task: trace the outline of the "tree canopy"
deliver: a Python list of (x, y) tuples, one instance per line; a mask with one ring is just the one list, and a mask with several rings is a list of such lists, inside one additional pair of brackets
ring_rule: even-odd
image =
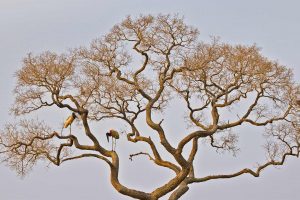
[[(0, 155), (3, 161), (20, 175), (27, 174), (40, 159), (58, 166), (65, 162), (88, 157), (99, 159), (110, 167), (111, 183), (118, 192), (136, 199), (157, 199), (168, 194), (170, 199), (178, 199), (187, 192), (191, 184), (217, 179), (231, 178), (245, 174), (249, 174), (258, 177), (262, 170), (270, 166), (283, 165), (288, 156), (299, 156), (300, 145), (299, 130), (299, 105), (300, 87), (294, 80), (292, 70), (263, 56), (257, 46), (235, 45), (223, 43), (216, 37), (209, 42), (199, 41), (199, 31), (195, 28), (185, 24), (183, 18), (176, 15), (142, 15), (136, 18), (129, 17), (113, 27), (108, 34), (91, 42), (90, 46), (75, 49), (63, 54), (44, 52), (38, 55), (29, 54), (24, 58), (22, 67), (16, 72), (17, 82), (15, 89), (15, 101), (10, 111), (16, 116), (24, 116), (47, 107), (56, 107), (62, 110), (67, 109), (78, 117), (77, 121), (84, 131), (79, 133), (74, 127), (69, 135), (62, 135), (59, 130), (55, 130), (42, 121), (27, 118), (15, 123), (8, 123), (0, 134)], [(100, 140), (90, 124), (105, 120), (117, 120), (122, 120), (127, 126), (126, 133), (128, 144), (141, 143), (145, 144), (145, 151), (129, 155), (130, 159), (139, 156), (146, 156), (158, 166), (171, 170), (174, 174), (169, 181), (150, 192), (142, 191), (127, 187), (119, 181), (119, 172), (120, 162), (118, 152), (104, 147), (104, 141)], [(245, 168), (231, 174), (211, 175), (199, 177), (194, 169), (194, 162), (201, 140), (207, 139), (213, 148), (235, 154), (238, 149), (237, 144), (239, 133), (232, 133), (232, 129), (246, 124), (255, 127), (265, 127), (267, 160), (255, 169)], [(186, 116), (182, 120), (188, 127), (184, 137), (175, 145), (170, 142), (173, 133), (168, 132), (164, 127), (164, 111), (175, 98), (183, 101), (181, 109), (185, 110)], [(140, 126), (147, 126), (152, 130), (150, 138), (141, 130)], [(86, 135), (90, 141), (87, 145), (78, 138), (80, 134)]]

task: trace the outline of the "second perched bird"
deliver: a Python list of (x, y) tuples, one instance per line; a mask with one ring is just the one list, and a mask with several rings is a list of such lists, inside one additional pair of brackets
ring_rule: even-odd
[(73, 111), (72, 115), (69, 116), (64, 123), (63, 129), (64, 128), (68, 128), (66, 127), (70, 126), (70, 135), (71, 133), (71, 125), (73, 122), (77, 117), (75, 113)]
[(119, 133), (115, 130), (111, 129), (110, 131), (106, 133), (107, 140), (109, 143), (109, 137), (112, 137), (112, 151), (114, 151), (116, 147), (116, 139), (119, 139)]
[(73, 111), (72, 115), (69, 116), (66, 120), (64, 124), (64, 128), (66, 128), (70, 125), (72, 124), (75, 119), (76, 117), (77, 119), (77, 117)]

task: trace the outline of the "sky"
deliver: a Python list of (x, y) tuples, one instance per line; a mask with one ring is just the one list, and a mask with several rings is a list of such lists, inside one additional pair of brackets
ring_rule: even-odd
[[(234, 44), (256, 44), (261, 48), (264, 55), (294, 70), (295, 80), (299, 83), (300, 71), (300, 25), (300, 2), (296, 0), (255, 0), (249, 1), (231, 0), (223, 1), (211, 0), (207, 1), (199, 0), (103, 0), (0, 0), (0, 128), (8, 121), (14, 120), (13, 116), (9, 115), (9, 109), (13, 101), (12, 91), (16, 82), (14, 74), (21, 66), (21, 62), (28, 52), (38, 53), (48, 50), (59, 52), (63, 52), (71, 48), (87, 45), (90, 41), (107, 33), (114, 24), (118, 23), (128, 15), (137, 16), (141, 14), (176, 14), (183, 15), (187, 24), (192, 25), (200, 30), (200, 40), (209, 41), (210, 36), (220, 36), (222, 41)], [(130, 199), (117, 193), (110, 184), (108, 169), (103, 163), (95, 160), (81, 160), (68, 163), (59, 167), (39, 165), (25, 178), (21, 179), (4, 164), (0, 164), (0, 200), (39, 200), (68, 199), (72, 200), (87, 199), (123, 200)], [(229, 180), (220, 180), (191, 186), (190, 191), (181, 199), (186, 200), (193, 200), (202, 199), (206, 200), (229, 199), (251, 199), (294, 200), (298, 194), (300, 182), (300, 159), (288, 159), (285, 166), (277, 168), (269, 168), (263, 172), (261, 178), (254, 178), (248, 175)], [(250, 128), (246, 127), (241, 132), (241, 152), (238, 156), (233, 158), (229, 155), (217, 154), (207, 148), (202, 148), (196, 163), (201, 174), (207, 172), (233, 172), (241, 167), (254, 167), (256, 162), (262, 159), (264, 155), (258, 155), (259, 131), (252, 133)], [(119, 148), (125, 148), (121, 153), (123, 164), (120, 173), (120, 179), (131, 186), (149, 191), (170, 178), (170, 174), (165, 171), (150, 164), (147, 159), (137, 159), (133, 163), (124, 158), (132, 151), (131, 147), (127, 147), (125, 138), (121, 138)], [(54, 118), (62, 119), (66, 116), (55, 117), (54, 111), (48, 111), (52, 113), (43, 118), (55, 123)], [(182, 128), (176, 123), (173, 128)], [(172, 117), (170, 121), (179, 119)]]

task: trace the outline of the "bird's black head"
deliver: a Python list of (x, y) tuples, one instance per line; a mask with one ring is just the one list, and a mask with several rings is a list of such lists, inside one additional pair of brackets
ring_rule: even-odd
[(76, 115), (73, 111), (72, 116), (74, 119), (78, 117)]

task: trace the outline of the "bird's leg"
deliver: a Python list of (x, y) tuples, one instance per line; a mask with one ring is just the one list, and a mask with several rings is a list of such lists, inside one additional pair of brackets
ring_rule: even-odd
[[(69, 132), (70, 130), (69, 135), (71, 135), (71, 125), (70, 123), (70, 127)], [(68, 139), (68, 142), (71, 142), (71, 139)]]
[(114, 139), (112, 136), (112, 152), (113, 150), (113, 145), (114, 141), (113, 143)]
[(114, 139), (114, 151), (116, 151), (116, 139)]
[(116, 152), (116, 144), (117, 140), (115, 138), (115, 145), (114, 149)]
[(62, 135), (64, 127), (63, 125), (60, 133), (61, 136), (64, 136)]
[(114, 137), (114, 150), (113, 151), (117, 150), (116, 149), (116, 139)]

